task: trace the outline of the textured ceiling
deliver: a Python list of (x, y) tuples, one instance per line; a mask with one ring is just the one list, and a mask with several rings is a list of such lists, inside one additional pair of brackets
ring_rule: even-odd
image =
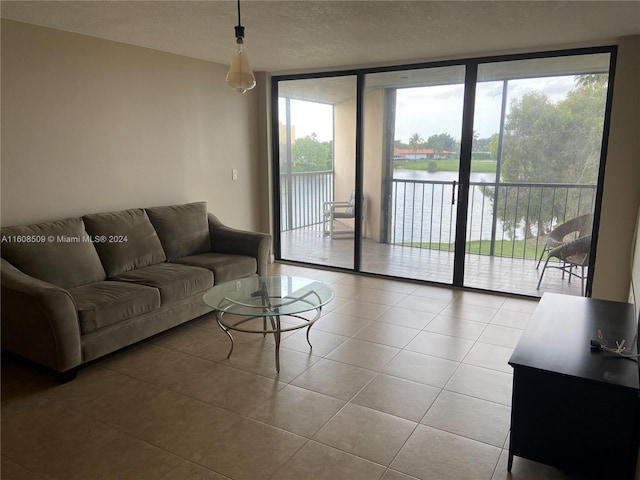
[[(553, 1), (490, 1), (255, 1), (243, 0), (241, 4), (246, 44), (254, 70), (276, 72), (372, 65), (473, 56), (501, 52), (529, 51), (560, 47), (605, 45), (622, 36), (640, 34), (640, 1)], [(237, 22), (235, 1), (3, 1), (0, 5), (1, 17), (221, 63), (228, 64), (234, 44), (233, 27)]]

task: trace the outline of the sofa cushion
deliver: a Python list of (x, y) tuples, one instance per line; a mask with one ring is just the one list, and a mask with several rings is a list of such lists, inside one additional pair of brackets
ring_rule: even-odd
[(214, 273), (214, 279), (216, 285), (224, 282), (256, 274), (257, 270), (257, 262), (255, 258), (250, 256), (215, 253), (210, 252), (202, 254), (181, 257), (173, 262), (176, 263), (195, 266), (208, 269)]
[(211, 250), (210, 238), (206, 202), (197, 202), (181, 205), (147, 208), (146, 212), (159, 237), (168, 261), (174, 260), (183, 256), (207, 252)]
[(80, 218), (69, 218), (63, 220), (26, 226), (5, 227), (1, 229), (2, 247), (2, 257), (26, 274), (63, 288), (68, 288), (105, 280), (106, 275), (95, 248), (85, 230), (83, 222)]
[[(108, 277), (112, 277), (125, 272), (155, 264), (164, 262), (166, 257), (160, 241), (157, 234), (146, 213), (143, 209), (130, 209), (132, 210), (85, 215), (83, 219), (87, 232), (94, 238), (94, 244)], [(101, 237), (107, 241), (98, 241)]]
[(150, 266), (124, 273), (112, 278), (114, 280), (144, 285), (156, 288), (160, 291), (161, 301), (164, 304), (180, 300), (197, 293), (202, 292), (213, 286), (213, 275), (211, 271), (205, 269), (183, 265), (167, 263), (164, 263)]
[(151, 311), (160, 307), (160, 295), (157, 289), (140, 285), (111, 281), (102, 281), (69, 289), (69, 292), (74, 300), (78, 311), (81, 333), (86, 334), (96, 330)]

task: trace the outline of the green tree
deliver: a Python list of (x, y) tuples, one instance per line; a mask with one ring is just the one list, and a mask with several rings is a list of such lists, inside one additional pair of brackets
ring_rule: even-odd
[(608, 83), (608, 74), (583, 74), (581, 75), (576, 75), (575, 79), (577, 86), (581, 88), (583, 87), (587, 87), (602, 86), (606, 87)]
[(452, 151), (455, 149), (456, 143), (455, 139), (446, 133), (431, 135), (426, 142), (428, 147), (434, 150), (434, 153), (440, 153), (444, 151)]
[(606, 75), (592, 75), (598, 78), (585, 83), (580, 81), (584, 76), (577, 76), (577, 82), (578, 88), (570, 92), (567, 97), (558, 107), (571, 122), (567, 125), (564, 147), (562, 152), (567, 170), (565, 174), (568, 181), (579, 183), (595, 183), (597, 180), (603, 130), (603, 122), (607, 89)]
[[(537, 92), (528, 93), (512, 102), (510, 113), (507, 117), (504, 129), (501, 180), (505, 182), (528, 183), (595, 183), (597, 178), (606, 94), (606, 82), (586, 80), (580, 75), (576, 80), (576, 88), (570, 92), (564, 100), (554, 105), (544, 94)], [(526, 237), (545, 233), (552, 227), (555, 213), (566, 211), (571, 215), (578, 215), (579, 193), (574, 190), (567, 190), (566, 195), (543, 196), (540, 188), (520, 187), (501, 190), (498, 213), (512, 237), (515, 233), (514, 220), (517, 225), (526, 220), (525, 233)], [(486, 195), (493, 195), (493, 189), (487, 189)]]
[(317, 134), (313, 133), (310, 135), (296, 139), (292, 149), (293, 165), (292, 171), (299, 172), (321, 171), (331, 169), (332, 163), (332, 142), (321, 142), (317, 140)]
[(477, 160), (486, 160), (495, 159), (496, 157), (491, 155), (490, 147), (491, 137), (487, 138), (480, 138), (479, 133), (474, 130), (473, 134), (472, 155), (472, 159)]
[(496, 133), (490, 137), (488, 138), (487, 147), (493, 160), (497, 160), (498, 149), (499, 141), (499, 135), (500, 134)]
[(418, 159), (417, 158), (417, 151), (423, 147), (424, 145), (424, 140), (422, 136), (418, 133), (415, 133), (410, 137), (409, 142), (409, 148), (413, 151), (414, 155), (414, 160)]
[(505, 125), (503, 140), (503, 152), (502, 173), (504, 181), (513, 182), (560, 182), (558, 175), (558, 149), (562, 148), (563, 134), (565, 120), (556, 107), (544, 94), (538, 92), (526, 93), (521, 99), (515, 99), (511, 105), (511, 112), (508, 116)]
[(478, 133), (474, 131), (473, 147), (473, 151), (489, 151), (489, 145), (491, 141), (492, 137), (486, 138), (480, 138)]

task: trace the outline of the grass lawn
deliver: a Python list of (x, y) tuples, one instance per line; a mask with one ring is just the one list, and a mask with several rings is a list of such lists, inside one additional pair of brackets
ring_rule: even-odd
[[(502, 241), (496, 241), (495, 245), (494, 256), (501, 256), (517, 258), (534, 259), (538, 258), (544, 245), (544, 240), (538, 242), (538, 248), (536, 253), (536, 246), (535, 242), (513, 241), (504, 240)], [(490, 246), (491, 242), (488, 240), (478, 240), (467, 242), (466, 247), (467, 253), (471, 253), (485, 255), (490, 255)], [(408, 242), (401, 245), (421, 248), (450, 251), (454, 251), (454, 244), (440, 243), (442, 244), (423, 242), (424, 243), (414, 242)]]
[[(417, 170), (434, 171), (433, 169), (430, 169), (430, 165), (433, 161), (435, 164), (435, 171), (455, 171), (459, 171), (459, 160), (455, 159), (433, 160), (425, 160), (427, 159), (414, 161), (410, 160), (394, 160), (394, 168), (402, 168), (410, 170)], [(496, 169), (496, 161), (492, 160), (472, 160), (472, 164), (471, 173), (495, 173)]]

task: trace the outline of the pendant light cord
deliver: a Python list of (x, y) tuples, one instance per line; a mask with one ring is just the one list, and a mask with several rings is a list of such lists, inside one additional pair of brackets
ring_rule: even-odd
[(237, 41), (241, 43), (241, 39), (245, 38), (244, 37), (244, 28), (241, 23), (240, 4), (240, 0), (237, 1), (238, 17), (238, 24), (235, 28), (235, 34)]

